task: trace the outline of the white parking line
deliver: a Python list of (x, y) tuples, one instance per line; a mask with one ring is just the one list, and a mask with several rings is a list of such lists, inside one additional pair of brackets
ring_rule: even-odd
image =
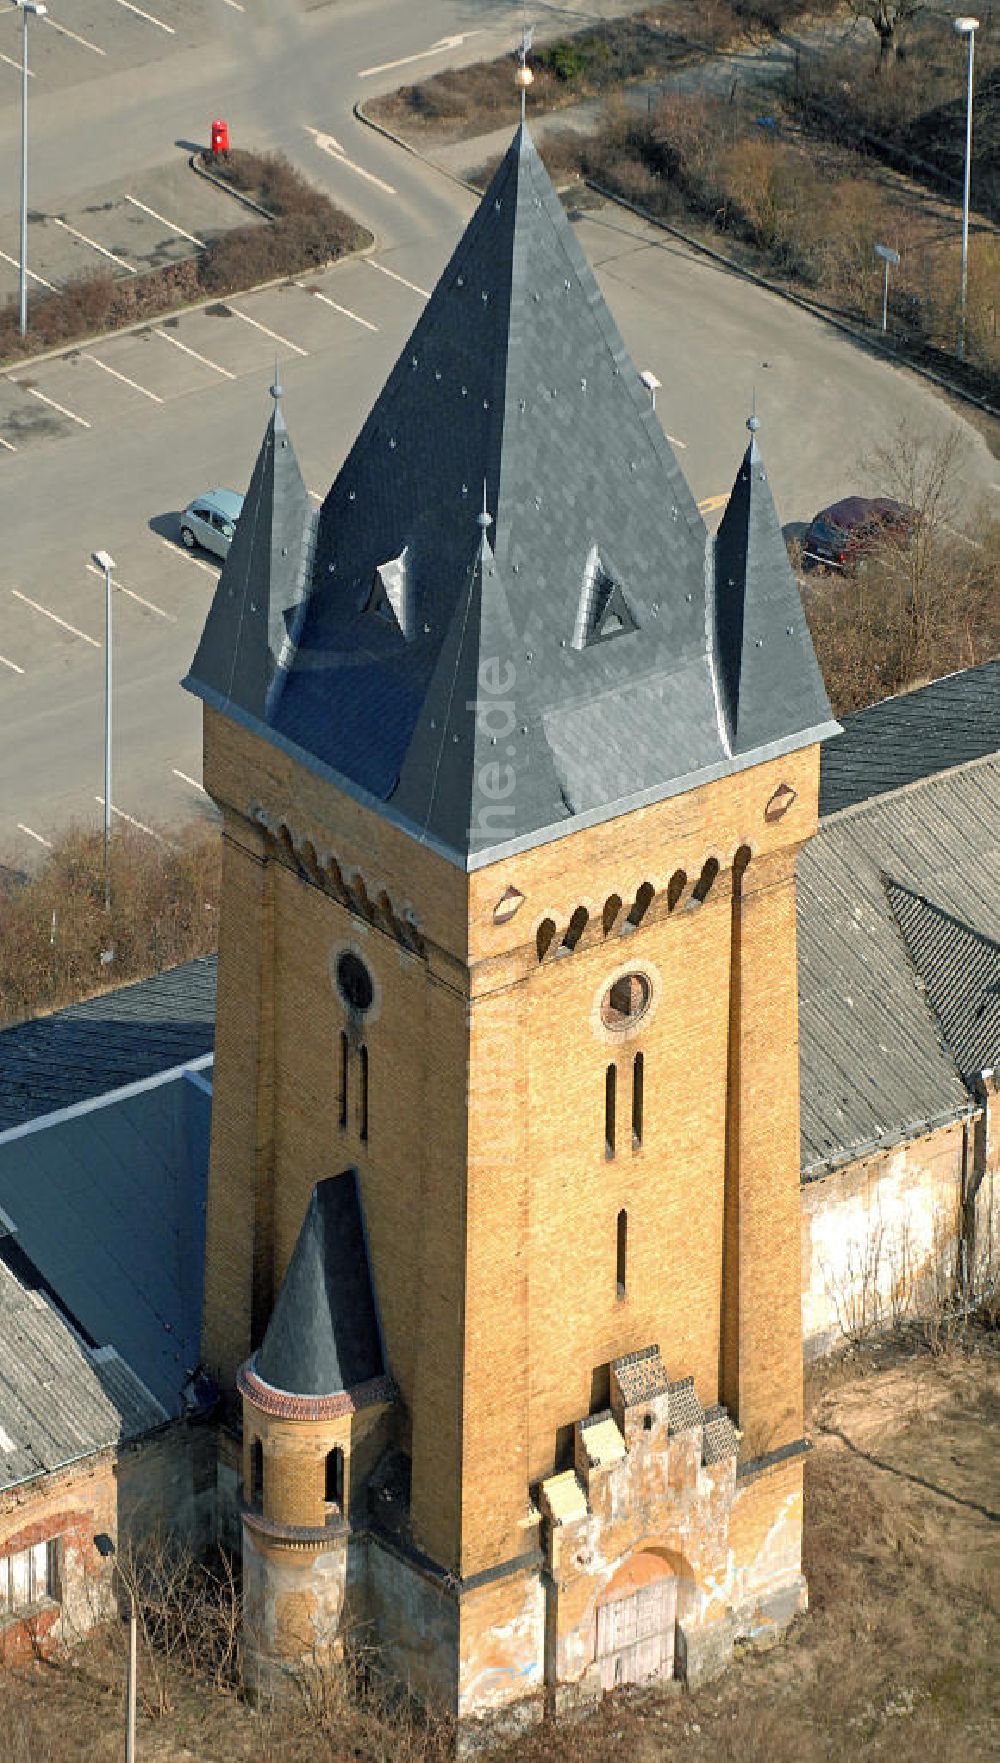
[(75, 41), (100, 56), (105, 57), (107, 52), (102, 48), (56, 21), (49, 12), (42, 15), (45, 22), (59, 33)]
[(59, 217), (52, 216), (53, 223), (59, 226), (81, 241), (121, 267), (133, 275), (138, 274), (137, 270), (123, 259)]
[(118, 0), (118, 4), (127, 10), (169, 34), (176, 34), (175, 28), (137, 6), (130, 0)]
[(941, 525), (950, 535), (971, 548), (981, 550), (985, 548), (982, 542), (973, 539), (967, 534), (958, 529), (946, 521), (942, 521)]
[(25, 671), (24, 668), (5, 657), (0, 654), (0, 663), (19, 675), (23, 675)]
[(105, 372), (158, 404), (162, 404), (163, 399), (159, 396), (101, 360), (88, 354), (83, 354), (82, 358)]
[(204, 241), (197, 237), (129, 194), (125, 194), (124, 200), (136, 207), (159, 222), (193, 243), (200, 248), (206, 248)]
[(235, 307), (228, 305), (227, 309), (234, 316), (241, 319), (284, 347), (303, 357), (309, 355), (307, 350), (285, 338), (281, 335)]
[(90, 423), (36, 388), (23, 385), (9, 375), (10, 383), (17, 385), (23, 390), (40, 401), (53, 408), (61, 414), (87, 429), (91, 427)]
[[(37, 282), (50, 291), (56, 292), (60, 291), (54, 285), (38, 274), (27, 268), (26, 273), (27, 279)], [(20, 271), (20, 264), (19, 260), (0, 250), (0, 258)]]
[(11, 590), (13, 596), (17, 598), (40, 614), (45, 616), (72, 634), (94, 647), (100, 649), (102, 645), (96, 640), (35, 601), (19, 590), (15, 588)]
[(309, 497), (321, 505), (324, 499), (324, 498), (320, 493), (310, 490), (308, 493)]
[(0, 435), (0, 446), (12, 452), (16, 452), (17, 450), (15, 446), (3, 437)]
[(176, 545), (168, 539), (161, 537), (161, 543), (175, 556), (211, 575), (213, 579), (217, 579), (215, 571), (203, 561), (195, 557), (188, 551)]
[[(117, 816), (124, 821), (165, 846), (169, 842), (153, 829), (128, 814), (111, 802), (111, 814)], [(94, 800), (100, 805), (104, 807), (104, 797), (97, 795)]]
[[(146, 609), (171, 622), (177, 622), (176, 617), (125, 586), (121, 581), (112, 575), (112, 583), (115, 589), (135, 601)], [(88, 562), (85, 566), (89, 573), (104, 579), (104, 572)]]
[(377, 332), (377, 326), (334, 300), (317, 288), (312, 288), (301, 282), (297, 282), (296, 286), (305, 291), (343, 315), (372, 332)]
[[(4, 54), (0, 54), (0, 60), (15, 69), (19, 74), (23, 73), (22, 62), (16, 61)], [(35, 77), (34, 69), (28, 68), (28, 78)]]
[(665, 432), (667, 440), (674, 446), (686, 451), (687, 447), (687, 443)]
[(203, 785), (192, 777), (177, 768), (172, 768), (173, 775), (190, 785), (201, 793), (208, 794)]
[(241, 13), (245, 11), (244, 5), (240, 3), (240, 0), (224, 0), (224, 3), (232, 9), (236, 10)]
[(423, 288), (383, 265), (375, 262), (370, 257), (362, 260), (371, 268), (400, 283), (425, 299), (430, 299), (430, 291)]
[(52, 849), (52, 842), (47, 839), (23, 823), (17, 823), (17, 829), (48, 849)]
[(231, 380), (237, 377), (234, 373), (202, 355), (165, 330), (153, 326), (153, 333), (211, 369)]

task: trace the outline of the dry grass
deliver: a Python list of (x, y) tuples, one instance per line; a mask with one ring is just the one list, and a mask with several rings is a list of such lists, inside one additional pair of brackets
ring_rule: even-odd
[[(806, 1557), (812, 1607), (784, 1643), (765, 1655), (744, 1656), (720, 1682), (693, 1695), (662, 1690), (607, 1697), (592, 1718), (571, 1726), (546, 1726), (491, 1755), (499, 1763), (607, 1763), (624, 1757), (635, 1763), (804, 1763), (984, 1763), (992, 1757), (996, 1700), (993, 1665), (998, 1639), (998, 1495), (993, 1433), (1000, 1414), (1000, 1356), (995, 1333), (971, 1330), (958, 1348), (934, 1355), (889, 1344), (827, 1364), (814, 1374), (809, 1404), (816, 1447), (806, 1464)], [(140, 1753), (149, 1763), (445, 1763), (448, 1729), (428, 1727), (341, 1676), (329, 1678), (318, 1695), (280, 1713), (251, 1709), (233, 1694), (211, 1690), (180, 1665), (145, 1659)], [(104, 1630), (60, 1662), (0, 1679), (0, 1718), (4, 1763), (111, 1763), (120, 1756), (122, 1656), (118, 1632)]]
[[(156, 840), (132, 830), (115, 831), (112, 840), (112, 910), (109, 917), (104, 908), (102, 833), (74, 829), (59, 839), (36, 874), (24, 877), (8, 870), (0, 884), (0, 1026), (5, 1026), (206, 953), (217, 947), (221, 843), (216, 827), (202, 823)], [(100, 955), (112, 947), (114, 963), (103, 964)]]
[(371, 235), (315, 188), (280, 155), (234, 151), (218, 161), (202, 155), (213, 171), (265, 206), (274, 218), (232, 228), (210, 242), (199, 255), (168, 263), (148, 273), (122, 279), (101, 271), (67, 282), (57, 294), (31, 296), (28, 337), (20, 339), (16, 301), (10, 299), (0, 311), (0, 359), (14, 359), (140, 322), (210, 295), (225, 295), (282, 276), (311, 270), (371, 242)]

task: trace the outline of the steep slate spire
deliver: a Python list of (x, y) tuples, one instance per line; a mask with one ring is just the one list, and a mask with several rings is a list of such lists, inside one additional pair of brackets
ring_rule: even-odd
[[(320, 513), (312, 582), (281, 691), (261, 698), (198, 659), (188, 684), (207, 701), (218, 704), (466, 868), (556, 837), (571, 825), (597, 822), (753, 763), (747, 743), (731, 744), (719, 706), (717, 612), (704, 523), (526, 128), (522, 124), (327, 496)], [(833, 727), (824, 700), (817, 717), (813, 689), (795, 696), (784, 675), (768, 724), (768, 750), (806, 746)], [(473, 523), (484, 483), (492, 540), (475, 549)]]
[(280, 406), (282, 391), (276, 372), (271, 392), (275, 402), (230, 549), (224, 565), (186, 686), (223, 707), (231, 704), (255, 717), (267, 718), (280, 689), (277, 666), (287, 667), (309, 582), (315, 520)]
[(813, 730), (812, 740), (837, 732), (812, 644), (756, 436), (760, 420), (753, 414), (747, 423), (751, 438), (715, 539), (712, 635), (720, 709), (728, 745), (734, 757), (781, 744), (789, 729)]
[(384, 1374), (385, 1368), (363, 1226), (356, 1174), (352, 1168), (340, 1175), (316, 1184), (256, 1362), (257, 1375), (272, 1387), (291, 1394), (324, 1396), (347, 1391)]

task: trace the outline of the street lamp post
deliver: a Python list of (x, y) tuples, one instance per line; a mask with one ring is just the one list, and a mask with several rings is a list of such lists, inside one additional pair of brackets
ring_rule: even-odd
[(110, 846), (112, 790), (112, 666), (113, 659), (112, 638), (112, 573), (116, 565), (107, 551), (97, 551), (92, 554), (93, 562), (105, 575), (105, 704), (103, 845), (105, 908), (110, 913), (111, 903), (110, 862)]
[(960, 303), (960, 322), (958, 344), (958, 357), (963, 360), (965, 354), (968, 264), (968, 245), (971, 168), (973, 82), (975, 33), (979, 26), (979, 18), (962, 15), (954, 20), (954, 28), (957, 34), (968, 38), (966, 135), (964, 177), (961, 280)]
[(875, 255), (882, 260), (884, 267), (883, 302), (882, 315), (882, 331), (884, 336), (887, 330), (888, 284), (889, 265), (898, 265), (900, 261), (899, 253), (884, 244), (876, 243), (874, 247)]
[(134, 1580), (123, 1572), (113, 1540), (107, 1533), (98, 1533), (92, 1541), (102, 1558), (114, 1560), (120, 1580), (127, 1590), (129, 1598), (129, 1644), (127, 1676), (125, 1763), (135, 1763), (136, 1729), (137, 1659), (137, 1609)]
[(27, 203), (28, 169), (28, 15), (44, 17), (48, 9), (42, 0), (14, 0), (14, 5), (21, 10), (23, 19), (22, 38), (22, 115), (21, 170), (20, 249), (19, 284), (20, 301), (19, 328), (21, 338), (25, 336), (27, 328)]

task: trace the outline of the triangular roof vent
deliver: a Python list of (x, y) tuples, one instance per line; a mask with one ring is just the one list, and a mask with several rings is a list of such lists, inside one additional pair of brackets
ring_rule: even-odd
[(572, 646), (581, 649), (600, 641), (636, 630), (638, 626), (626, 600), (622, 587), (603, 563), (595, 544), (591, 549), (587, 559)]
[(396, 627), (405, 640), (412, 637), (411, 592), (409, 557), (409, 546), (405, 546), (397, 557), (377, 566), (371, 594), (368, 603), (368, 610)]

